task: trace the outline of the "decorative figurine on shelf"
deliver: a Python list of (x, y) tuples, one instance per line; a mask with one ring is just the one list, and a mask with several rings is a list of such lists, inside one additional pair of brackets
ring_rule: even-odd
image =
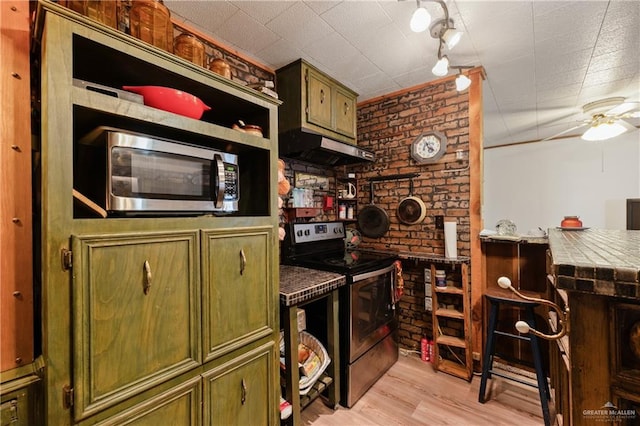
[[(283, 201), (282, 196), (288, 194), (290, 190), (290, 184), (284, 173), (285, 167), (285, 162), (279, 158), (278, 163), (278, 209), (282, 209), (283, 205)], [(286, 232), (283, 227), (279, 227), (279, 239), (280, 241), (284, 240)], [(280, 216), (282, 216), (282, 212), (280, 212)]]

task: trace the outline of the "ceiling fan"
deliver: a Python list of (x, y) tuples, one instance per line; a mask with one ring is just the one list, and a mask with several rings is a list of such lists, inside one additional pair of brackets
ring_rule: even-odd
[(541, 141), (551, 140), (585, 127), (588, 127), (581, 136), (582, 139), (591, 141), (596, 140), (604, 140), (609, 139), (629, 131), (636, 130), (636, 127), (627, 120), (629, 118), (636, 118), (640, 117), (640, 110), (638, 107), (639, 102), (625, 102), (625, 98), (621, 97), (612, 97), (585, 104), (582, 109), (584, 114), (590, 116), (591, 118), (581, 121), (580, 124), (556, 134), (543, 139)]

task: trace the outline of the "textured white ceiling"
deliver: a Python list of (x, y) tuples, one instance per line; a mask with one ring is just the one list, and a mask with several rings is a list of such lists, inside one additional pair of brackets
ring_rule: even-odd
[[(548, 1), (482, 1), (448, 0), (447, 5), (456, 27), (465, 33), (461, 42), (453, 50), (444, 52), (455, 65), (483, 66), (488, 77), (484, 83), (484, 147), (542, 139), (574, 126), (583, 119), (582, 104), (613, 96), (624, 96), (628, 101), (640, 102), (640, 2), (636, 0)], [(409, 21), (416, 6), (416, 1), (206, 1), (164, 0), (174, 18), (183, 21), (266, 66), (276, 69), (302, 57), (360, 94), (358, 102), (436, 79), (430, 72), (437, 58), (438, 41), (426, 33), (416, 34), (409, 29)], [(436, 20), (444, 15), (442, 7), (434, 1), (423, 0), (422, 4)]]

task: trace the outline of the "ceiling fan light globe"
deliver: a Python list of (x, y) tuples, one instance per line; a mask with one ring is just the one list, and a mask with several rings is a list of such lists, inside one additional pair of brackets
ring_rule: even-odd
[(446, 76), (449, 70), (449, 62), (448, 57), (444, 56), (436, 63), (432, 69), (432, 73), (437, 76)]
[(595, 141), (606, 140), (620, 135), (626, 132), (628, 129), (617, 121), (609, 122), (601, 123), (589, 128), (581, 137), (584, 140), (591, 141)]
[(465, 90), (470, 86), (471, 82), (471, 80), (466, 76), (462, 74), (461, 74), (455, 79), (456, 85), (456, 90), (460, 92)]
[(418, 7), (414, 12), (410, 21), (410, 27), (413, 32), (419, 33), (425, 31), (429, 26), (431, 22), (431, 16), (427, 10), (422, 7)]

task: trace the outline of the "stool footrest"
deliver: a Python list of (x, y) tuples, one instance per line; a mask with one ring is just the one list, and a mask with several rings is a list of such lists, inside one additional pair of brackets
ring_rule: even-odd
[(522, 379), (509, 374), (506, 374), (502, 372), (494, 370), (489, 370), (489, 374), (504, 378), (510, 380), (529, 386), (534, 388), (538, 388), (538, 387), (537, 383), (533, 383), (533, 382)]
[(526, 336), (519, 335), (501, 331), (497, 330), (494, 330), (493, 333), (497, 335), (505, 336), (517, 339), (526, 341), (530, 341), (531, 339), (530, 337)]

